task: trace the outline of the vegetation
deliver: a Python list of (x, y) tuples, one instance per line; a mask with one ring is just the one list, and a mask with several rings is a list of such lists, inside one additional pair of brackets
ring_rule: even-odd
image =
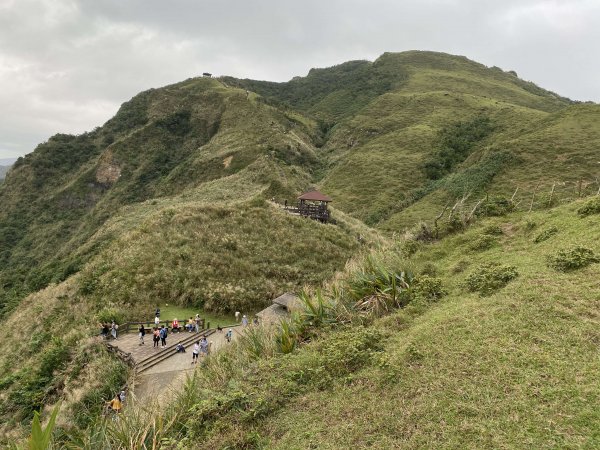
[[(5, 336), (0, 351), (0, 411), (6, 419), (0, 427), (0, 446), (25, 437), (33, 423), (36, 439), (45, 433), (36, 418), (63, 401), (55, 429), (55, 447), (84, 448), (204, 447), (209, 448), (434, 448), (595, 447), (598, 428), (596, 366), (598, 249), (597, 200), (581, 200), (597, 192), (595, 166), (599, 141), (600, 108), (592, 104), (575, 104), (497, 68), (488, 68), (465, 58), (430, 52), (407, 52), (320, 69), (286, 83), (199, 78), (144, 92), (127, 102), (107, 124), (81, 136), (56, 135), (16, 162), (0, 190), (0, 319), (4, 329), (18, 330)], [(283, 291), (303, 292), (304, 311), (275, 328), (251, 328), (238, 342), (212, 355), (188, 382), (178, 401), (154, 411), (150, 405), (131, 406), (118, 422), (100, 419), (101, 404), (127, 380), (128, 368), (110, 356), (96, 338), (98, 320), (138, 318), (158, 305), (208, 310), (217, 315), (260, 309)], [(277, 205), (314, 186), (333, 197), (335, 225), (305, 220), (286, 213)]]
[(586, 247), (580, 246), (576, 246), (574, 247), (560, 250), (555, 254), (548, 257), (548, 266), (559, 271), (567, 272), (585, 267), (593, 263), (600, 262), (600, 258), (594, 253), (594, 251)]

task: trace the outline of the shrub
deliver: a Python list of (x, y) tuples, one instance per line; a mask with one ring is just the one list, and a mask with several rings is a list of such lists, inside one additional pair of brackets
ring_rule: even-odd
[(423, 275), (427, 275), (432, 277), (436, 277), (438, 274), (438, 269), (436, 265), (430, 262), (426, 262), (421, 270), (421, 274)]
[(587, 217), (587, 216), (600, 213), (600, 196), (596, 196), (591, 199), (585, 202), (577, 211), (578, 215), (581, 217)]
[(456, 265), (452, 267), (451, 272), (454, 274), (462, 273), (470, 265), (469, 261), (465, 260), (461, 260), (456, 263)]
[(554, 255), (548, 257), (548, 266), (558, 271), (566, 272), (578, 269), (600, 261), (600, 259), (591, 249), (581, 246), (577, 246), (572, 248), (560, 250)]
[(406, 305), (410, 298), (403, 293), (408, 289), (412, 283), (413, 279), (412, 273), (405, 271), (397, 271), (390, 269), (380, 262), (377, 261), (372, 258), (368, 258), (366, 263), (362, 269), (356, 272), (349, 284), (348, 292), (351, 298), (356, 301), (356, 308), (360, 311), (367, 314), (380, 315), (388, 311), (394, 307), (402, 307)]
[(482, 251), (490, 249), (498, 244), (497, 240), (493, 236), (487, 235), (482, 235), (473, 240), (468, 247), (472, 251)]
[(531, 231), (537, 227), (537, 223), (534, 221), (530, 219), (526, 220), (524, 227), (525, 232), (529, 232)]
[(555, 234), (559, 231), (557, 227), (553, 226), (544, 230), (534, 238), (534, 243), (539, 243), (545, 241)]
[(447, 294), (447, 292), (443, 287), (442, 279), (426, 275), (422, 275), (414, 280), (413, 284), (410, 289), (415, 299), (420, 299), (428, 301), (435, 301)]
[(401, 252), (403, 256), (408, 258), (409, 257), (415, 254), (421, 248), (421, 244), (415, 240), (407, 240), (402, 244), (401, 248)]
[(517, 277), (518, 273), (517, 269), (513, 266), (494, 263), (490, 263), (482, 265), (475, 271), (466, 278), (466, 286), (469, 291), (474, 292), (479, 292), (480, 294), (485, 296), (490, 295), (508, 284), (508, 282)]
[(503, 216), (513, 211), (514, 211), (515, 205), (510, 199), (502, 197), (493, 197), (488, 199), (482, 204), (477, 212), (478, 216), (496, 217)]
[(496, 225), (488, 225), (483, 229), (482, 233), (485, 235), (491, 235), (489, 236), (496, 235), (500, 235), (504, 234), (500, 226)]

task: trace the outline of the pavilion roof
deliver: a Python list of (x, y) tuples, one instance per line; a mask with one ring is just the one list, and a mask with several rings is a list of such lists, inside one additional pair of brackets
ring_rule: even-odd
[(319, 201), (326, 202), (331, 202), (332, 200), (330, 197), (316, 190), (312, 190), (314, 191), (310, 191), (303, 194), (298, 197), (299, 200)]

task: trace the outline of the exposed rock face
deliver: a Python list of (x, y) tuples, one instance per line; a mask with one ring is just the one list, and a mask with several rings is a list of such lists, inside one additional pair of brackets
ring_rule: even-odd
[(121, 169), (116, 162), (114, 158), (112, 150), (107, 149), (101, 157), (100, 159), (98, 168), (96, 172), (96, 180), (100, 183), (104, 185), (111, 185), (115, 183), (120, 178), (121, 174)]

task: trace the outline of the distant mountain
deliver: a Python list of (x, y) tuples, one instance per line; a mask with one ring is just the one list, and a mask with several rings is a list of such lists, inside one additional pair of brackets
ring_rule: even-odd
[(0, 180), (2, 180), (4, 179), (6, 174), (10, 168), (11, 166), (0, 165)]

